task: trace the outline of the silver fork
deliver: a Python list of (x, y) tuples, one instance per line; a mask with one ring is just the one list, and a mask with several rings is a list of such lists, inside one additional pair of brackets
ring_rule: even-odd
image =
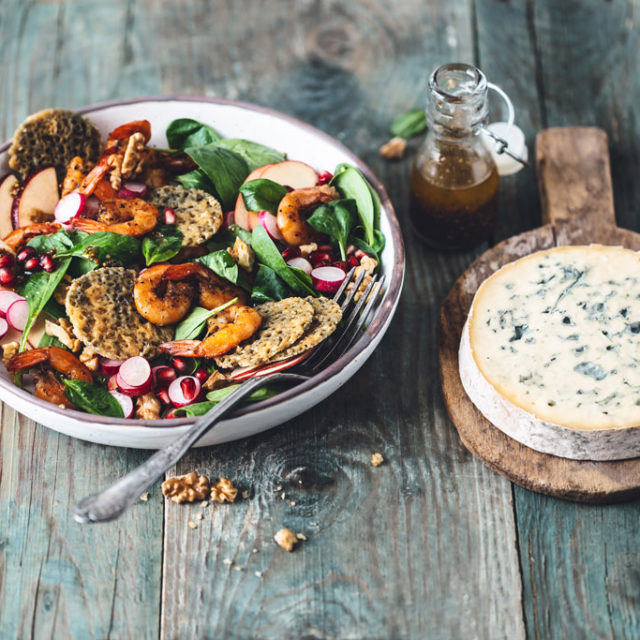
[[(310, 356), (292, 368), (295, 372), (277, 372), (261, 375), (259, 369), (255, 376), (243, 382), (211, 410), (196, 421), (186, 432), (171, 443), (151, 456), (148, 460), (104, 490), (85, 497), (77, 505), (74, 517), (78, 523), (92, 523), (112, 521), (118, 518), (131, 506), (139, 500), (140, 496), (170, 468), (178, 462), (195, 443), (245, 398), (253, 392), (269, 383), (284, 382), (300, 384), (316, 374), (328, 361), (337, 359), (348, 350), (365, 326), (367, 319), (382, 298), (381, 292), (384, 279), (374, 275), (356, 302), (354, 298), (366, 275), (363, 269), (355, 279), (355, 268), (347, 276), (333, 298), (340, 303), (344, 316), (337, 331), (314, 349)], [(347, 291), (350, 281), (354, 285)]]

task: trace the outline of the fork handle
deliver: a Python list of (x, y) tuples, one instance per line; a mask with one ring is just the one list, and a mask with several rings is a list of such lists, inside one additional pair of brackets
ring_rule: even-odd
[(138, 501), (143, 492), (159, 479), (165, 472), (180, 460), (193, 444), (217, 424), (219, 420), (235, 407), (246, 397), (268, 383), (283, 381), (299, 383), (309, 379), (305, 376), (288, 373), (275, 373), (267, 376), (252, 378), (243, 383), (206, 414), (201, 417), (183, 434), (171, 443), (154, 454), (145, 462), (102, 491), (87, 496), (78, 503), (74, 516), (75, 520), (80, 523), (94, 523), (115, 520), (131, 506)]

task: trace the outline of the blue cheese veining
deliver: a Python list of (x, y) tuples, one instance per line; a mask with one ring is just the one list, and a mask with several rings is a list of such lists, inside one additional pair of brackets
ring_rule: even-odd
[[(476, 294), (463, 335), (460, 354), (461, 379), (471, 399), (494, 424), (525, 444), (559, 455), (605, 459), (640, 455), (640, 266), (640, 255), (627, 249), (594, 245), (586, 247), (562, 247), (536, 253), (506, 265), (483, 283)], [(623, 430), (627, 435), (622, 439), (615, 434), (602, 435), (603, 430)], [(507, 420), (510, 424), (495, 424)]]

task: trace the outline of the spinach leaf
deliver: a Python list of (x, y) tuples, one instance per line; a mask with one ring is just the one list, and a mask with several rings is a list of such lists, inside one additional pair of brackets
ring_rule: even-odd
[(166, 131), (166, 135), (169, 146), (173, 149), (183, 149), (187, 147), (192, 147), (205, 145), (220, 139), (219, 134), (211, 127), (205, 124), (195, 120), (187, 118), (180, 118), (172, 121), (168, 126)]
[(392, 122), (390, 128), (391, 135), (408, 139), (417, 136), (426, 131), (427, 127), (425, 109), (417, 108), (406, 111), (395, 118)]
[(45, 304), (42, 311), (55, 320), (57, 320), (62, 317), (66, 316), (65, 308), (60, 304), (53, 298), (50, 298)]
[(206, 174), (198, 168), (177, 176), (174, 179), (187, 189), (200, 189), (217, 197), (217, 193), (213, 184)]
[(120, 418), (124, 417), (123, 411), (121, 406), (117, 399), (103, 387), (87, 381), (64, 379), (65, 391), (65, 395), (73, 404), (87, 412), (98, 415)]
[(89, 259), (83, 258), (73, 258), (70, 267), (69, 265), (68, 273), (72, 278), (76, 278), (97, 268), (98, 268), (98, 264)]
[(267, 164), (282, 162), (286, 157), (286, 155), (270, 147), (262, 145), (258, 143), (242, 139), (225, 138), (217, 141), (218, 146), (234, 152), (243, 157), (250, 171)]
[(277, 275), (275, 271), (266, 265), (259, 264), (251, 293), (251, 300), (256, 303), (281, 300), (289, 296), (289, 289)]
[(19, 350), (23, 351), (26, 345), (29, 334), (36, 319), (52, 296), (54, 292), (67, 270), (71, 261), (69, 257), (61, 261), (57, 269), (50, 273), (43, 271), (32, 274), (26, 282), (20, 287), (19, 293), (27, 300), (29, 307), (29, 311), (26, 324), (22, 336), (20, 343)]
[(259, 262), (271, 268), (295, 293), (303, 296), (310, 295), (317, 297), (321, 295), (313, 289), (311, 285), (311, 278), (304, 272), (298, 269), (294, 269), (288, 266), (282, 257), (278, 249), (262, 226), (258, 225), (253, 230), (252, 234), (251, 245)]
[(177, 325), (175, 332), (175, 340), (186, 340), (197, 339), (201, 334), (205, 327), (207, 319), (237, 302), (239, 298), (235, 298), (226, 303), (211, 310), (205, 309), (201, 307), (194, 307), (190, 314)]
[(356, 203), (359, 216), (365, 232), (365, 239), (369, 245), (374, 243), (374, 231), (376, 216), (376, 205), (372, 194), (372, 190), (368, 183), (359, 171), (354, 167), (347, 165), (341, 165), (335, 170), (337, 171), (330, 183), (337, 188), (344, 198), (353, 199)]
[(165, 262), (177, 255), (182, 246), (183, 234), (177, 226), (173, 225), (164, 225), (155, 229), (151, 234), (143, 238), (142, 245), (142, 253), (145, 259), (146, 266), (150, 266), (155, 263), (161, 262)]
[[(216, 390), (207, 394), (208, 401), (192, 404), (180, 409), (176, 410), (175, 413), (184, 411), (184, 415), (188, 417), (194, 417), (204, 415), (240, 385), (231, 385), (231, 386)], [(270, 398), (280, 393), (279, 389), (264, 387), (255, 391), (242, 401), (243, 404), (256, 402)]]
[(127, 265), (136, 261), (140, 252), (140, 241), (132, 236), (104, 231), (86, 235), (70, 248), (57, 252), (57, 257), (80, 257), (89, 259), (99, 264), (116, 262), (120, 264)]
[(186, 153), (196, 162), (201, 170), (206, 174), (213, 184), (221, 202), (224, 210), (232, 209), (239, 192), (239, 187), (243, 183), (249, 172), (247, 163), (241, 155), (227, 149), (219, 147), (217, 143), (212, 143), (207, 145), (198, 147), (189, 147), (185, 149)]
[(350, 242), (363, 251), (375, 258), (379, 265), (381, 260), (380, 255), (385, 245), (385, 237), (380, 231), (375, 230), (374, 246), (368, 245), (365, 241), (360, 238), (352, 236)]
[(248, 211), (268, 211), (274, 214), (276, 213), (281, 199), (286, 195), (287, 189), (283, 186), (273, 181), (266, 179), (254, 179), (242, 184), (239, 190), (243, 197), (244, 203)]
[(338, 245), (342, 260), (346, 260), (346, 248), (351, 230), (356, 223), (358, 215), (355, 201), (351, 199), (338, 200), (323, 204), (317, 207), (307, 221), (315, 229), (329, 236), (334, 244)]
[(247, 291), (251, 291), (251, 287), (248, 283), (245, 276), (231, 256), (225, 249), (221, 249), (196, 259), (210, 269), (216, 274), (232, 283), (241, 287)]
[(60, 230), (55, 233), (50, 235), (42, 235), (31, 238), (26, 245), (32, 247), (37, 253), (48, 253), (52, 251), (58, 252), (68, 250), (89, 234), (79, 231), (70, 231)]
[(50, 335), (46, 333), (43, 333), (40, 341), (37, 348), (42, 348), (51, 346), (55, 346), (63, 349), (68, 350), (68, 347), (61, 342), (57, 337)]

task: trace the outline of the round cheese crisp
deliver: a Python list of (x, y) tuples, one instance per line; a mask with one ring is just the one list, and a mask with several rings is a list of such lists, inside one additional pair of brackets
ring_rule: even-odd
[(640, 254), (623, 248), (593, 245), (555, 248), (530, 255), (507, 265), (488, 278), (477, 291), (462, 337), (459, 358), (461, 379), (468, 395), (485, 416), (508, 435), (534, 449), (569, 458), (605, 460), (640, 456), (640, 273)]

